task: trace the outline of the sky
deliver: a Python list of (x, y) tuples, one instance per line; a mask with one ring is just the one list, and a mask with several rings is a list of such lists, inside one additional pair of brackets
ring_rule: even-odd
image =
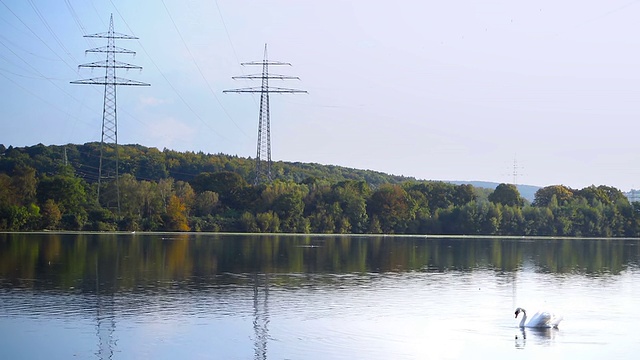
[(84, 50), (107, 45), (104, 39), (87, 38), (83, 35), (107, 32), (112, 13), (116, 32), (137, 36), (138, 40), (118, 40), (115, 45), (135, 51), (137, 55), (118, 54), (115, 59), (144, 67), (140, 70), (118, 70), (116, 76), (152, 84), (148, 87), (122, 86), (117, 87), (118, 143), (178, 150), (255, 157), (260, 95), (227, 93), (222, 90), (258, 86), (260, 82), (231, 77), (261, 73), (261, 67), (241, 66), (242, 62), (261, 61), (267, 43), (269, 60), (287, 62), (293, 66), (272, 67), (270, 73), (297, 76), (300, 80), (272, 80), (269, 85), (306, 90), (309, 94), (272, 94), (270, 100), (272, 160), (337, 165), (429, 180), (486, 181), (544, 186), (561, 184), (577, 189), (592, 185), (607, 185), (626, 191), (640, 188), (640, 148), (638, 122), (640, 115), (640, 0), (432, 1), (325, 0), (321, 1), (268, 0), (0, 0), (0, 144), (16, 146), (78, 144), (100, 141), (104, 88), (96, 85), (75, 85), (71, 81), (103, 76), (104, 69), (78, 69), (78, 65), (104, 60), (104, 56)]

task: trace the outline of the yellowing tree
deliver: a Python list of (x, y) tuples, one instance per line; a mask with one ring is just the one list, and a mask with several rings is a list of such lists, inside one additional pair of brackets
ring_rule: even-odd
[(189, 231), (190, 229), (187, 218), (187, 211), (186, 207), (180, 199), (176, 195), (172, 195), (169, 200), (166, 210), (165, 228), (168, 230), (181, 231)]

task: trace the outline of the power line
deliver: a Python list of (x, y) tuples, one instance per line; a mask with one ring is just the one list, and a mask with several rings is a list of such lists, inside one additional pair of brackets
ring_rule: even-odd
[(239, 130), (247, 137), (249, 137), (243, 130), (231, 117), (226, 109), (222, 104), (204, 75), (200, 67), (196, 61), (190, 49), (175, 22), (171, 14), (164, 1), (165, 0), (161, 0), (162, 3), (173, 25), (181, 40), (188, 52), (191, 59), (208, 88), (210, 92), (223, 111), (226, 115)]
[(66, 47), (62, 41), (61, 41), (53, 30), (37, 7), (33, 2), (33, 0), (28, 0), (29, 3), (32, 8), (41, 21), (45, 26), (54, 39), (60, 47), (67, 55), (72, 60), (76, 63), (77, 61)]
[[(172, 84), (164, 73), (150, 55), (142, 43), (138, 42), (140, 47), (147, 56), (149, 60), (154, 66), (160, 75), (162, 76), (169, 86), (183, 103), (193, 114), (197, 118), (214, 133), (221, 138), (226, 140), (226, 138), (217, 131), (206, 122), (202, 118), (187, 102), (185, 99), (173, 84)], [(133, 33), (130, 27), (117, 8), (112, 0), (111, 3), (118, 14), (119, 14), (129, 31)]]
[(73, 115), (58, 107), (57, 105), (50, 102), (44, 98), (31, 91), (9, 77), (4, 74), (0, 73), (0, 76), (2, 76), (26, 92), (39, 99), (48, 105), (56, 109), (62, 113), (67, 115), (77, 120), (83, 121), (76, 117), (78, 116)]
[(64, 63), (73, 71), (75, 72), (75, 68), (72, 66), (64, 59), (54, 50), (50, 47), (48, 43), (46, 42), (34, 31), (10, 8), (5, 4), (3, 0), (0, 0), (0, 4), (1, 3), (20, 21), (31, 33), (42, 43), (53, 53)]
[[(83, 35), (86, 35), (88, 32), (82, 22), (80, 18), (77, 14), (73, 6), (69, 0), (65, 0), (65, 4), (74, 21)], [(95, 47), (95, 45), (92, 39), (88, 39), (90, 46)]]
[[(89, 0), (88, 2), (89, 2), (97, 15), (97, 18), (102, 24), (105, 28), (109, 26), (102, 20), (102, 14), (96, 7), (93, 0)], [(114, 5), (112, 1), (111, 2), (115, 9), (115, 3)]]
[(31, 56), (36, 57), (43, 60), (54, 62), (58, 62), (59, 60), (43, 56), (39, 54), (33, 52), (27, 49), (6, 37), (1, 34), (0, 33), (0, 38), (5, 42), (9, 44), (14, 48), (18, 49), (23, 52), (30, 55)]
[[(215, 2), (217, 10), (226, 34), (230, 45), (237, 63), (241, 63), (238, 56), (234, 46), (223, 15), (218, 2), (217, 0)], [(254, 95), (252, 98), (255, 104), (258, 105)], [(244, 72), (241, 67), (241, 71), (244, 76)]]
[[(24, 59), (16, 53), (14, 51), (1, 41), (0, 40), (0, 44), (4, 46), (19, 59), (30, 68), (37, 74), (42, 78), (47, 80), (61, 92), (77, 101), (77, 102), (82, 103), (78, 100), (74, 98), (74, 97), (53, 81), (45, 76), (29, 62)], [(42, 97), (38, 96), (27, 90), (23, 87), (19, 85), (21, 88), (39, 98), (42, 99)], [(67, 112), (60, 110), (64, 113)], [(58, 107), (54, 105), (56, 108)], [(48, 103), (47, 101), (44, 102)]]
[(215, 4), (223, 26), (233, 52), (236, 60), (239, 64), (240, 61), (238, 57), (229, 32), (223, 17), (219, 4), (217, 0), (215, 0)]
[(86, 29), (83, 25), (80, 18), (75, 11), (75, 10), (69, 0), (64, 0), (65, 4), (71, 15), (74, 21), (79, 28), (82, 33), (85, 34), (87, 33)]

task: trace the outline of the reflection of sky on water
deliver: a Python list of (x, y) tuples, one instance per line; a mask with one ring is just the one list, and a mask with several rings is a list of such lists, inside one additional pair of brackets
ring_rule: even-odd
[[(95, 308), (92, 316), (87, 306), (101, 305), (103, 314), (114, 314), (103, 324), (113, 346), (113, 359), (122, 358), (124, 353), (136, 358), (206, 357), (212, 354), (226, 354), (228, 358), (278, 359), (283, 358), (323, 359), (330, 358), (431, 358), (450, 359), (476, 357), (510, 358), (518, 346), (528, 355), (603, 356), (614, 347), (622, 354), (640, 349), (640, 344), (627, 331), (640, 319), (632, 312), (638, 304), (638, 292), (632, 284), (638, 273), (622, 274), (605, 285), (596, 279), (577, 275), (572, 279), (560, 279), (541, 273), (519, 273), (515, 303), (526, 302), (544, 289), (546, 302), (568, 310), (559, 330), (540, 331), (525, 328), (526, 340), (513, 317), (512, 284), (489, 270), (475, 272), (362, 274), (350, 276), (319, 274), (308, 277), (306, 286), (297, 288), (279, 285), (288, 275), (255, 277), (258, 287), (243, 285), (214, 289), (177, 288), (165, 291), (150, 291), (145, 295), (126, 292), (116, 294), (111, 302), (87, 298), (78, 293), (70, 298), (62, 294), (19, 296), (23, 309), (16, 304), (2, 323), (9, 326), (20, 323), (12, 332), (3, 331), (6, 340), (21, 341), (11, 334), (27, 334), (28, 342), (39, 341), (47, 335), (50, 352), (74, 355), (66, 350), (72, 337), (79, 345), (74, 349), (82, 354), (95, 354), (100, 340), (96, 337)], [(62, 299), (52, 317), (44, 310), (33, 314), (28, 309), (45, 307)], [(12, 301), (11, 292), (0, 294), (4, 303)], [(3, 347), (4, 351), (25, 351), (17, 348)], [(145, 298), (145, 303), (134, 306), (140, 298)], [(33, 348), (29, 354), (44, 355)], [(567, 282), (575, 283), (576, 287), (564, 287)], [(80, 306), (73, 301), (74, 296), (81, 302)], [(573, 349), (579, 343), (581, 350)]]

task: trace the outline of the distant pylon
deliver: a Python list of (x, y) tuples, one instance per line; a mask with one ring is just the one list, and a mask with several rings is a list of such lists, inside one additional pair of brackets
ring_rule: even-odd
[[(108, 32), (83, 36), (91, 38), (107, 38), (107, 46), (86, 50), (85, 53), (106, 53), (106, 60), (102, 61), (79, 65), (79, 68), (105, 68), (105, 76), (96, 78), (72, 81), (71, 84), (81, 84), (104, 85), (104, 94), (102, 128), (100, 151), (97, 198), (100, 203), (100, 190), (102, 179), (111, 179), (115, 180), (117, 206), (118, 214), (120, 213), (119, 170), (119, 159), (117, 133), (116, 85), (139, 86), (150, 86), (150, 84), (116, 77), (116, 68), (129, 69), (142, 69), (142, 67), (114, 60), (116, 53), (136, 54), (133, 51), (115, 46), (115, 39), (139, 39), (136, 37), (114, 32), (112, 13)], [(111, 144), (115, 145), (113, 150), (115, 159), (111, 161), (112, 167), (107, 165), (107, 147)]]
[(262, 83), (260, 88), (256, 87), (226, 90), (222, 91), (225, 93), (233, 92), (238, 93), (261, 93), (260, 104), (258, 134), (256, 164), (255, 168), (256, 174), (254, 185), (272, 181), (271, 168), (271, 148), (270, 125), (269, 93), (307, 93), (307, 91), (293, 89), (274, 87), (269, 87), (268, 79), (274, 79), (281, 80), (294, 79), (299, 80), (299, 77), (287, 76), (283, 75), (269, 74), (268, 69), (269, 65), (284, 65), (291, 66), (291, 64), (283, 62), (269, 61), (267, 55), (267, 44), (265, 44), (264, 51), (264, 60), (254, 62), (240, 63), (244, 66), (249, 65), (262, 65), (262, 73), (258, 74), (232, 77), (234, 79), (260, 79)]
[(517, 158), (514, 157), (513, 166), (513, 170), (512, 174), (513, 176), (513, 185), (517, 186), (518, 184), (518, 176), (521, 175), (518, 170), (522, 168), (517, 164)]

